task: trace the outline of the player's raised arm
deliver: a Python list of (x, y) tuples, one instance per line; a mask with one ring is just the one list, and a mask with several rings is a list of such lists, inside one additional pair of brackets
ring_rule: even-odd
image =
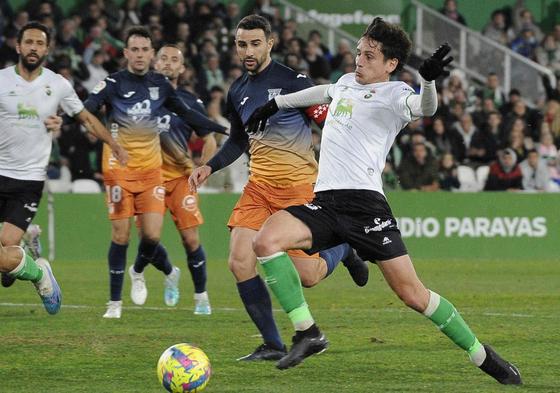
[(277, 96), (269, 101), (264, 105), (256, 109), (252, 114), (246, 124), (247, 132), (251, 134), (259, 130), (263, 131), (268, 118), (273, 115), (281, 109), (285, 109), (309, 107), (314, 105), (330, 103), (332, 99), (327, 92), (331, 84), (325, 84), (311, 87), (300, 91), (284, 95)]
[(441, 76), (449, 75), (449, 72), (444, 68), (452, 62), (453, 57), (447, 56), (452, 48), (445, 42), (428, 58), (424, 60), (419, 69), (419, 72), (423, 79), (421, 87), (420, 95), (413, 94), (407, 97), (406, 103), (410, 110), (413, 117), (433, 116), (437, 109), (437, 93), (434, 80)]

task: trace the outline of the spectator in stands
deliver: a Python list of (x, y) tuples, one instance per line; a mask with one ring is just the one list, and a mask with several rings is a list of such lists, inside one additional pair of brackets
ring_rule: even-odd
[(172, 12), (171, 6), (167, 4), (164, 0), (148, 0), (141, 8), (141, 20), (143, 25), (148, 25), (150, 20), (150, 16), (155, 15), (159, 16), (160, 20), (167, 20)]
[[(550, 178), (555, 182), (560, 185), (560, 163), (558, 150), (554, 143), (552, 134), (544, 127), (543, 127), (539, 144), (537, 149), (542, 159), (546, 162), (549, 173)], [(546, 126), (546, 123), (542, 125)]]
[[(489, 114), (497, 111), (493, 98), (488, 97), (481, 100), (477, 98), (477, 102), (476, 109), (471, 113), (472, 117), (474, 123), (478, 129), (482, 130), (487, 122)], [(480, 104), (477, 103), (480, 102)]]
[(520, 33), (511, 43), (511, 49), (521, 55), (532, 60), (535, 60), (535, 55), (537, 47), (539, 42), (535, 36), (535, 32), (531, 29), (525, 27)]
[(288, 53), (284, 58), (283, 63), (288, 67), (300, 73), (307, 74), (308, 72), (308, 65), (306, 61), (296, 54), (292, 53)]
[(116, 25), (116, 29), (120, 31), (125, 31), (131, 26), (141, 24), (141, 13), (139, 7), (139, 0), (125, 0), (122, 4), (118, 12), (118, 19)]
[(550, 180), (548, 168), (544, 160), (542, 160), (536, 148), (529, 151), (526, 159), (520, 163), (520, 167), (522, 174), (522, 181), (523, 189), (529, 191), (547, 191), (549, 188), (549, 184)]
[(489, 98), (493, 100), (495, 108), (499, 109), (506, 103), (505, 95), (500, 85), (500, 81), (498, 75), (494, 72), (488, 73), (486, 83), (484, 87), (479, 91), (479, 95), (482, 100)]
[(522, 119), (527, 129), (525, 134), (530, 137), (535, 141), (539, 140), (540, 126), (542, 122), (542, 116), (539, 111), (528, 107), (524, 101), (521, 99), (513, 103), (512, 112), (506, 115), (504, 119), (504, 128), (507, 130), (512, 128), (512, 126), (516, 119)]
[(164, 30), (165, 41), (171, 42), (176, 39), (175, 34), (179, 23), (188, 23), (191, 16), (189, 13), (189, 10), (185, 1), (177, 1), (172, 7), (172, 12), (167, 13), (162, 20), (162, 23)]
[(457, 6), (457, 2), (454, 0), (445, 0), (444, 3), (443, 7), (440, 11), (442, 14), (451, 19), (461, 24), (466, 26), (467, 24), (465, 19), (458, 11)]
[(489, 113), (486, 121), (482, 126), (481, 130), (487, 139), (489, 148), (492, 152), (488, 155), (495, 159), (495, 155), (498, 149), (504, 145), (505, 141), (504, 136), (504, 132), (502, 128), (502, 116), (499, 112), (495, 111)]
[(208, 56), (206, 63), (204, 67), (206, 76), (206, 88), (209, 92), (215, 85), (220, 87), (224, 85), (224, 76), (222, 70), (220, 69), (219, 56), (216, 54), (212, 54)]
[(433, 120), (431, 126), (427, 128), (426, 137), (429, 142), (435, 147), (436, 157), (442, 157), (446, 152), (450, 152), (454, 158), (459, 157), (459, 156), (463, 150), (461, 139), (457, 133), (448, 128), (443, 118), (437, 115)]
[(91, 92), (94, 87), (101, 81), (105, 79), (109, 75), (107, 71), (103, 66), (103, 65), (108, 59), (106, 54), (102, 50), (98, 50), (94, 52), (91, 62), (87, 66), (89, 77), (81, 83), (87, 91)]
[(523, 120), (518, 118), (514, 122), (510, 130), (509, 131), (508, 142), (507, 146), (513, 150), (516, 154), (517, 160), (522, 160), (526, 158), (529, 150), (533, 148), (534, 144), (531, 138), (526, 137), (526, 129), (525, 124)]
[(515, 34), (512, 28), (507, 26), (505, 16), (503, 10), (499, 9), (492, 12), (490, 21), (488, 23), (484, 28), (482, 32), (484, 36), (505, 46), (509, 46), (509, 43), (515, 38)]
[(331, 71), (329, 62), (321, 53), (320, 47), (318, 45), (316, 41), (310, 40), (312, 41), (307, 42), (304, 52), (306, 53), (304, 59), (308, 65), (308, 73), (309, 77), (315, 81), (315, 83), (320, 84), (328, 83)]
[(546, 99), (549, 100), (555, 100), (560, 102), (560, 74), (559, 72), (556, 78), (556, 85), (554, 88), (552, 85), (550, 79), (548, 75), (543, 75), (542, 78), (543, 85), (545, 89), (546, 93)]
[(543, 122), (547, 124), (547, 129), (552, 135), (554, 139), (556, 144), (560, 143), (560, 103), (555, 100), (548, 100), (545, 107), (545, 112)]
[(324, 58), (330, 63), (333, 57), (328, 48), (322, 41), (322, 37), (321, 33), (317, 30), (311, 30), (308, 35), (308, 42), (311, 41), (315, 42), (317, 45), (319, 50), (318, 54), (322, 56)]
[(438, 178), (439, 186), (440, 190), (450, 191), (460, 188), (460, 182), (458, 178), (458, 172), (457, 165), (454, 159), (453, 154), (449, 152), (445, 152), (441, 157), (439, 164)]
[(347, 73), (354, 71), (355, 65), (355, 57), (351, 52), (347, 52), (344, 56), (342, 61), (339, 65), (338, 68), (334, 69), (331, 66), (331, 70), (330, 79), (331, 83), (336, 83), (341, 76)]
[(414, 90), (418, 95), (420, 92), (420, 87), (419, 83), (417, 83), (416, 79), (412, 73), (406, 70), (402, 70), (399, 74), (398, 76), (398, 80), (402, 81), (407, 84), (414, 89)]
[(231, 36), (233, 36), (237, 25), (240, 20), (241, 20), (242, 16), (239, 5), (236, 1), (230, 1), (226, 7), (226, 16), (224, 22), (226, 26), (229, 30)]
[(338, 42), (337, 51), (334, 55), (331, 60), (331, 67), (334, 71), (334, 69), (338, 69), (341, 65), (347, 54), (349, 54), (353, 57), (350, 41), (342, 37)]
[(488, 177), (484, 189), (486, 191), (517, 191), (522, 189), (522, 176), (521, 169), (517, 163), (516, 153), (510, 148), (498, 152), (498, 159), (491, 164)]
[(526, 8), (524, 4), (524, 0), (517, 0), (513, 10), (513, 21), (516, 34), (520, 35), (524, 29), (532, 30), (537, 41), (541, 41), (543, 37), (543, 33), (539, 26), (535, 24), (532, 13)]
[(538, 63), (550, 69), (556, 73), (560, 72), (560, 42), (556, 42), (553, 34), (547, 34), (540, 44), (536, 50), (536, 59)]
[(425, 144), (421, 143), (415, 143), (412, 148), (412, 154), (405, 156), (399, 167), (398, 172), (401, 186), (405, 190), (435, 191), (439, 189), (438, 176), (438, 165), (437, 161), (428, 151)]
[(19, 58), (16, 50), (17, 38), (17, 34), (19, 33), (15, 30), (10, 28), (5, 33), (5, 39), (2, 44), (0, 48), (0, 68), (4, 68), (12, 65), (17, 64)]
[(457, 160), (460, 164), (475, 167), (488, 163), (494, 158), (493, 151), (490, 151), (489, 143), (484, 135), (474, 124), (472, 120), (472, 116), (468, 113), (464, 113), (460, 119), (460, 121), (455, 123), (452, 128), (457, 132), (461, 139), (462, 147), (457, 156)]
[(10, 23), (10, 27), (18, 31), (26, 24), (30, 21), (29, 14), (25, 9), (22, 9), (17, 12), (14, 17), (11, 24)]

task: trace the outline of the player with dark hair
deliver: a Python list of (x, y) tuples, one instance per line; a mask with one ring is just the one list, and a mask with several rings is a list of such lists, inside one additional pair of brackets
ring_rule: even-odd
[(104, 318), (120, 318), (122, 309), (121, 295), (128, 242), (130, 234), (130, 218), (138, 215), (140, 222), (140, 241), (136, 261), (128, 270), (132, 281), (131, 298), (135, 304), (141, 305), (145, 303), (147, 296), (143, 270), (150, 263), (165, 274), (166, 294), (177, 293), (179, 271), (171, 265), (165, 249), (159, 242), (163, 220), (165, 192), (161, 173), (162, 157), (157, 122), (157, 113), (163, 106), (176, 114), (190, 126), (198, 130), (223, 131), (223, 127), (213, 122), (188, 106), (183, 102), (165, 76), (149, 70), (154, 51), (149, 31), (145, 27), (134, 26), (127, 31), (124, 51), (124, 55), (128, 62), (126, 69), (108, 76), (95, 87), (84, 105), (92, 111), (97, 111), (105, 104), (110, 131), (129, 153), (130, 159), (126, 166), (117, 163), (106, 148), (103, 153), (103, 172), (110, 218), (112, 226), (112, 240), (108, 255), (110, 279), (110, 299)]
[[(301, 90), (313, 85), (308, 77), (282, 65), (271, 59), (270, 54), (273, 44), (270, 23), (259, 15), (251, 15), (242, 19), (237, 26), (235, 43), (237, 52), (247, 72), (233, 83), (228, 93), (227, 104), (228, 117), (231, 123), (231, 135), (217, 154), (205, 165), (194, 170), (189, 180), (190, 185), (194, 189), (213, 173), (231, 164), (248, 149), (250, 153), (250, 178), (228, 222), (231, 233), (229, 267), (236, 279), (238, 291), (247, 312), (261, 333), (264, 342), (252, 353), (238, 360), (278, 360), (287, 353), (273, 318), (270, 296), (263, 281), (256, 271), (256, 257), (252, 250), (253, 239), (264, 222), (272, 213), (290, 205), (310, 202), (313, 198), (313, 184), (316, 178), (317, 166), (312, 147), (311, 119), (321, 123), (326, 113), (326, 106), (312, 106), (304, 110), (282, 110), (266, 131), (247, 133), (244, 126), (253, 110), (275, 96)], [(343, 244), (310, 256), (297, 249), (290, 253), (304, 286), (311, 287), (330, 274), (342, 259), (356, 283), (361, 286), (366, 284), (368, 277), (368, 267), (347, 244)]]
[(390, 287), (406, 305), (434, 322), (442, 332), (467, 353), (474, 364), (503, 384), (521, 384), (520, 374), (516, 367), (499, 357), (490, 346), (481, 344), (454, 306), (442, 296), (426, 288), (417, 276), (382, 188), (382, 173), (388, 153), (398, 133), (409, 121), (424, 116), (432, 116), (437, 108), (437, 94), (434, 80), (447, 72), (444, 68), (453, 60), (448, 55), (451, 48), (445, 43), (420, 65), (419, 72), (423, 79), (420, 94), (415, 94), (411, 87), (400, 81), (394, 82), (389, 81), (391, 74), (398, 71), (407, 59), (411, 43), (405, 32), (397, 25), (387, 23), (376, 17), (358, 42), (355, 73), (343, 75), (335, 84), (318, 86), (292, 94), (276, 97), (254, 112), (247, 123), (251, 131), (266, 129), (266, 123), (275, 121), (278, 110), (324, 103), (330, 103), (329, 111), (323, 131), (318, 177), (315, 188), (316, 196), (312, 203), (290, 207), (271, 216), (256, 236), (254, 250), (267, 277), (275, 277), (268, 284), (290, 318), (296, 331), (290, 352), (276, 364), (278, 368), (285, 369), (297, 365), (307, 357), (325, 350), (327, 341), (315, 324), (303, 295), (296, 271), (285, 251), (293, 249), (303, 249), (310, 253), (346, 241), (364, 258), (377, 264)]
[[(206, 287), (207, 275), (205, 250), (200, 242), (198, 228), (204, 221), (198, 206), (198, 194), (189, 191), (188, 178), (195, 166), (188, 150), (188, 142), (193, 132), (204, 141), (201, 158), (202, 163), (206, 163), (216, 151), (216, 140), (211, 132), (194, 130), (176, 115), (163, 107), (158, 114), (158, 123), (162, 148), (162, 157), (163, 161), (162, 170), (166, 192), (165, 205), (169, 209), (176, 227), (179, 233), (187, 255), (187, 263), (194, 285), (194, 297), (195, 303), (194, 314), (201, 315), (211, 315), (211, 308)], [(167, 77), (181, 99), (194, 109), (206, 116), (206, 111), (201, 100), (186, 90), (177, 88), (179, 76), (184, 72), (184, 55), (177, 45), (167, 44), (159, 48), (154, 69)], [(176, 304), (178, 296), (171, 292), (166, 297), (166, 304), (172, 306)]]
[(21, 28), (18, 34), (16, 49), (19, 55), (19, 64), (0, 70), (0, 148), (0, 220), (3, 224), (0, 233), (0, 269), (2, 273), (2, 285), (9, 286), (17, 279), (31, 281), (35, 286), (48, 313), (54, 314), (59, 311), (61, 303), (61, 293), (48, 261), (43, 258), (32, 259), (19, 245), (21, 240), (37, 211), (46, 178), (46, 169), (52, 146), (52, 135), (49, 131), (60, 129), (63, 120), (56, 116), (59, 107), (82, 123), (87, 130), (109, 145), (116, 159), (124, 165), (127, 160), (127, 154), (114, 140), (98, 119), (85, 109), (69, 82), (61, 76), (42, 66), (49, 52), (50, 32), (46, 26), (36, 22), (30, 22)]

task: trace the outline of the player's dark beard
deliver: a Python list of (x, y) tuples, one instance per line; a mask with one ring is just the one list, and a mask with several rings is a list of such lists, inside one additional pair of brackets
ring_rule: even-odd
[(46, 55), (42, 57), (38, 57), (36, 62), (34, 63), (29, 62), (28, 59), (29, 55), (21, 57), (21, 61), (22, 65), (27, 71), (32, 72), (42, 65), (46, 59)]

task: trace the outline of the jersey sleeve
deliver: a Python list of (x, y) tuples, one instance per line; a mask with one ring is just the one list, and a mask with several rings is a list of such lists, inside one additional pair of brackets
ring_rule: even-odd
[(92, 90), (88, 98), (84, 103), (86, 109), (91, 112), (96, 112), (106, 103), (111, 84), (113, 84), (114, 79), (107, 77), (105, 79), (99, 82)]
[(62, 77), (59, 78), (61, 79), (62, 95), (60, 105), (64, 112), (69, 116), (73, 117), (79, 113), (84, 109), (84, 105), (77, 95), (75, 91), (71, 85), (67, 80)]
[(393, 105), (393, 110), (398, 117), (404, 121), (409, 122), (415, 118), (412, 114), (412, 112), (407, 100), (411, 95), (415, 94), (414, 90), (409, 86), (404, 83), (401, 85), (395, 88), (393, 92), (393, 96), (391, 101)]

